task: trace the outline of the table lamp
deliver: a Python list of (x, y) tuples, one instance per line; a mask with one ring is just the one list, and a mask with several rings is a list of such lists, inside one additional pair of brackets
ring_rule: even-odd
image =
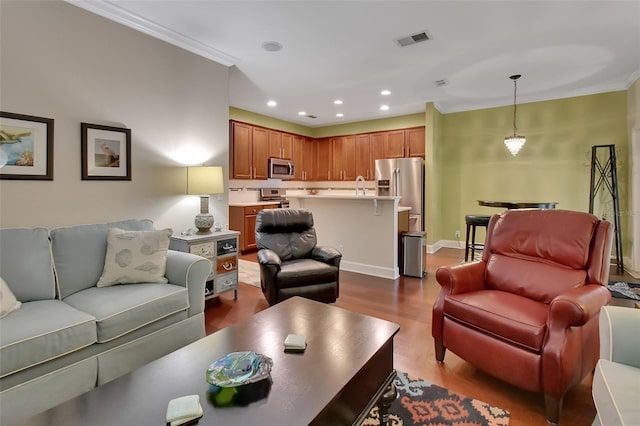
[(195, 218), (194, 223), (198, 230), (198, 234), (204, 234), (209, 233), (214, 223), (214, 218), (209, 212), (209, 194), (218, 194), (223, 192), (223, 182), (222, 167), (214, 166), (201, 166), (197, 167), (187, 167), (187, 194), (194, 195), (200, 195), (201, 199), (200, 212)]

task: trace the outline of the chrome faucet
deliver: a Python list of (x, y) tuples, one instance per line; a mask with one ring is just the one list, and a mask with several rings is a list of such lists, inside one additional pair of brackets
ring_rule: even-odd
[(362, 195), (365, 196), (366, 196), (366, 186), (365, 188), (366, 183), (364, 178), (362, 175), (358, 175), (355, 182), (355, 188), (356, 196), (358, 196), (359, 184), (359, 182), (362, 182)]

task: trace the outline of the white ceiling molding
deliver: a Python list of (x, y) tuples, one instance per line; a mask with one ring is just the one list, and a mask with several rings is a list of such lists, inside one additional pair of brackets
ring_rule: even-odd
[(233, 66), (239, 61), (238, 59), (190, 37), (165, 27), (138, 15), (125, 10), (120, 7), (113, 2), (109, 1), (71, 0), (63, 0), (66, 2), (146, 34), (226, 66)]

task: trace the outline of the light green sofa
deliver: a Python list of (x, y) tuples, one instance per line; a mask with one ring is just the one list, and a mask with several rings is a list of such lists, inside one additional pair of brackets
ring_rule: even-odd
[(129, 220), (104, 224), (84, 225), (47, 230), (43, 228), (0, 229), (0, 274), (22, 305), (19, 309), (0, 319), (0, 425), (9, 425), (21, 418), (43, 411), (146, 364), (204, 336), (204, 286), (211, 267), (208, 259), (182, 252), (168, 251), (166, 265), (167, 284), (155, 283), (122, 284), (106, 287), (95, 287), (104, 269), (108, 230), (113, 227), (129, 230), (153, 230), (153, 223), (148, 220)]
[(640, 425), (640, 345), (638, 340), (640, 328), (640, 309), (616, 306), (604, 306), (600, 314), (600, 358), (596, 366), (592, 387), (592, 394), (597, 412), (593, 425), (613, 426), (624, 425)]

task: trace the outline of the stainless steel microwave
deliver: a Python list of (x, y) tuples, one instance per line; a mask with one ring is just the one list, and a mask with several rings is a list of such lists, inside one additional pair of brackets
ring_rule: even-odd
[(293, 163), (289, 160), (274, 158), (268, 158), (268, 177), (276, 179), (289, 180), (294, 179), (295, 175), (295, 168)]

